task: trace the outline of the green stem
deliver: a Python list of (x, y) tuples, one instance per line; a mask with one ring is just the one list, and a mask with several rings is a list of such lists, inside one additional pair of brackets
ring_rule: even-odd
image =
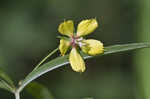
[[(58, 51), (58, 48), (55, 49), (51, 52), (43, 59), (36, 65), (32, 72), (38, 68), (39, 68), (39, 66), (45, 62), (48, 58)], [(19, 89), (18, 87), (18, 92), (21, 92), (25, 86), (20, 85)], [(29, 72), (28, 76), (30, 74)], [(17, 94), (16, 93), (16, 95), (17, 95)], [(19, 98), (18, 97), (18, 99), (19, 99)]]
[(55, 49), (51, 52), (43, 59), (37, 64), (39, 65), (36, 65), (34, 69), (33, 68), (33, 72), (35, 70), (43, 63), (51, 56), (58, 51), (58, 48)]
[(18, 99), (20, 99), (20, 93), (18, 92), (15, 93), (15, 98)]

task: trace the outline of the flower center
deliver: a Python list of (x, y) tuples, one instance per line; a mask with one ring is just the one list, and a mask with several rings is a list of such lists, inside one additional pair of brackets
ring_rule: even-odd
[(76, 47), (78, 44), (80, 46), (82, 43), (83, 38), (82, 37), (72, 36), (71, 39), (71, 43), (69, 43), (73, 46), (71, 47)]

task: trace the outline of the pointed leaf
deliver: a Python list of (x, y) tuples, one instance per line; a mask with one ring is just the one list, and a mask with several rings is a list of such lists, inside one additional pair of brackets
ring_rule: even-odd
[[(59, 67), (63, 66), (69, 63), (68, 59), (68, 55), (64, 56), (58, 57), (44, 64), (40, 67), (37, 69), (31, 72), (23, 81), (19, 89), (20, 91), (28, 84), (35, 79), (44, 74)], [(133, 43), (129, 44), (116, 45), (105, 47), (104, 50), (105, 50), (103, 54), (97, 55), (100, 56), (110, 54), (115, 53), (127, 51), (132, 50), (143, 48), (150, 47), (150, 43)], [(96, 56), (89, 56), (85, 54), (82, 54), (84, 59), (92, 58)]]
[(8, 91), (13, 93), (15, 89), (13, 88), (3, 80), (0, 80), (0, 88), (1, 88)]
[(43, 85), (39, 83), (35, 82), (30, 83), (26, 88), (25, 88), (27, 92), (31, 94), (35, 99), (54, 99), (49, 90), (47, 89), (49, 88), (47, 88)]
[(2, 79), (12, 86), (14, 86), (13, 82), (9, 76), (3, 71), (0, 69), (0, 78)]
[(0, 88), (10, 91), (10, 92), (14, 92), (15, 88), (15, 87), (12, 80), (11, 79), (5, 72), (0, 69)]

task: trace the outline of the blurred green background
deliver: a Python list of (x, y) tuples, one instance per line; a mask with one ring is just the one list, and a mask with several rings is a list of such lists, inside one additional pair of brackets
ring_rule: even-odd
[[(99, 23), (99, 28), (91, 35), (87, 37), (94, 38), (100, 40), (104, 43), (104, 46), (115, 44), (120, 44), (145, 41), (150, 41), (149, 25), (150, 25), (149, 13), (150, 7), (150, 1), (146, 0), (1, 0), (0, 3), (0, 67), (10, 75), (16, 83), (20, 80), (24, 78), (34, 67), (40, 60), (59, 45), (59, 39), (56, 38), (56, 36), (60, 35), (57, 30), (58, 26), (64, 19), (68, 20), (69, 19), (74, 20), (76, 26), (81, 20), (89, 18), (94, 18), (96, 17)], [(86, 61), (87, 68), (86, 72), (82, 73), (82, 74), (71, 71), (70, 65), (63, 67), (48, 73), (35, 80), (47, 86), (51, 92), (53, 96), (57, 99), (82, 99), (85, 97), (92, 97), (95, 99), (150, 99), (149, 93), (150, 91), (149, 71), (150, 57), (150, 51), (148, 48), (147, 50), (135, 51), (116, 54), (96, 58), (92, 59)], [(7, 92), (0, 89), (0, 99), (14, 99), (13, 95)], [(34, 99), (31, 95), (25, 91), (21, 94), (21, 99)], [(59, 52), (58, 54), (55, 56), (59, 56)]]

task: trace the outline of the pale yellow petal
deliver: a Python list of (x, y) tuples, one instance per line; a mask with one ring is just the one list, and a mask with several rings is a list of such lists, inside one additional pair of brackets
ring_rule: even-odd
[(70, 63), (73, 70), (77, 72), (84, 72), (86, 68), (85, 69), (85, 65), (84, 61), (80, 55), (75, 48), (73, 48), (70, 53), (69, 58)]
[(64, 56), (68, 49), (70, 45), (70, 42), (66, 40), (62, 39), (60, 41), (59, 49), (61, 53), (62, 56)]
[(83, 36), (87, 35), (91, 33), (98, 27), (98, 23), (96, 19), (86, 19), (88, 20), (84, 20), (79, 23), (77, 29), (77, 36)]
[(58, 28), (58, 31), (63, 35), (72, 36), (74, 31), (74, 24), (72, 20), (67, 20), (69, 21), (65, 21), (60, 24)]
[(96, 55), (104, 52), (103, 42), (102, 44), (100, 41), (92, 39), (87, 39), (89, 40), (85, 40), (84, 39), (83, 44), (86, 44), (81, 47), (81, 48), (83, 52), (88, 54), (91, 55)]

